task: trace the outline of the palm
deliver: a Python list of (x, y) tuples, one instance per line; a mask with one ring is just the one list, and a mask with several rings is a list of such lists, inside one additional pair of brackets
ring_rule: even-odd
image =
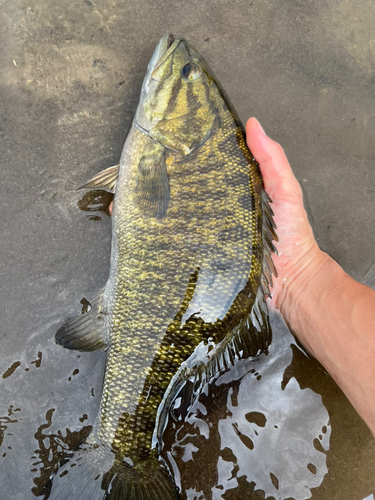
[(286, 286), (295, 285), (301, 273), (309, 269), (313, 272), (313, 265), (322, 254), (316, 242), (303, 205), (302, 192), (299, 184), (294, 176), (285, 154), (280, 145), (276, 143), (262, 133), (258, 126), (258, 122), (253, 118), (247, 122), (247, 142), (254, 156), (258, 162), (262, 173), (265, 189), (273, 201), (271, 208), (274, 213), (274, 219), (277, 226), (277, 233), (279, 241), (276, 245), (279, 255), (272, 255), (279, 276), (274, 281), (274, 286), (272, 292), (272, 302), (277, 306), (283, 298), (282, 290)]

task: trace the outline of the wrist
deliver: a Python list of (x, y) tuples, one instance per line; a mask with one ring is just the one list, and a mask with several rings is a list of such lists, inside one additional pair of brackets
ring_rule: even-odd
[(289, 327), (297, 336), (311, 353), (315, 356), (315, 350), (304, 335), (305, 329), (304, 324), (314, 313), (319, 304), (326, 301), (326, 295), (332, 291), (332, 284), (341, 280), (345, 274), (341, 267), (327, 254), (324, 252), (316, 244), (306, 256), (304, 262), (295, 268), (293, 273), (283, 282), (277, 298), (277, 306)]

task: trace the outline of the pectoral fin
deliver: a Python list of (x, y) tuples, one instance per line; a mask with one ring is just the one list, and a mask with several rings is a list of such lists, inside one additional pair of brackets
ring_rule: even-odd
[(147, 149), (147, 153), (141, 158), (137, 171), (135, 188), (138, 205), (143, 212), (152, 217), (161, 218), (165, 217), (167, 211), (170, 195), (169, 182), (165, 159), (165, 151), (162, 145), (153, 141), (152, 146)]
[(101, 189), (115, 194), (115, 190), (118, 178), (120, 164), (116, 165), (108, 168), (100, 172), (95, 176), (87, 183), (80, 187), (79, 189)]
[(104, 288), (96, 296), (89, 305), (91, 308), (87, 312), (83, 312), (67, 321), (55, 334), (55, 342), (65, 348), (82, 351), (106, 350), (108, 346), (107, 314), (104, 297)]

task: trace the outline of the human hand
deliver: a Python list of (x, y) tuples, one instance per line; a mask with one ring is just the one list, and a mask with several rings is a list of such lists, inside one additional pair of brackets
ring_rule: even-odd
[(290, 313), (289, 309), (293, 306), (293, 295), (300, 292), (309, 280), (320, 271), (329, 257), (320, 250), (316, 242), (303, 205), (303, 198), (301, 188), (293, 173), (289, 163), (281, 146), (266, 135), (256, 118), (250, 118), (246, 126), (246, 135), (247, 143), (253, 155), (259, 164), (263, 179), (265, 190), (273, 201), (271, 207), (274, 213), (274, 219), (277, 226), (277, 233), (279, 241), (275, 243), (279, 255), (272, 255), (279, 276), (273, 279), (272, 302), (280, 310), (287, 322)]

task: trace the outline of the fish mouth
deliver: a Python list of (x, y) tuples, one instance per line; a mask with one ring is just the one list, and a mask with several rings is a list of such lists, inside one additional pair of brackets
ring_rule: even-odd
[(145, 77), (146, 82), (150, 79), (153, 72), (169, 57), (176, 49), (180, 43), (187, 43), (183, 38), (176, 38), (172, 33), (166, 33), (160, 40), (155, 49), (151, 59), (148, 65)]
[(167, 43), (167, 49), (169, 49), (173, 43), (174, 41), (174, 36), (173, 34), (169, 34), (168, 36)]
[[(147, 68), (151, 70), (151, 73), (166, 60), (177, 47), (182, 40), (178, 38), (176, 39), (173, 34), (170, 33), (163, 36), (159, 42), (158, 46), (156, 48), (152, 59), (155, 57), (152, 68)], [(150, 63), (153, 61), (151, 60)]]
[(173, 45), (175, 46), (182, 40), (180, 39), (176, 39), (174, 35), (170, 33), (168, 33), (162, 37), (158, 44), (160, 57), (166, 56), (165, 55)]

